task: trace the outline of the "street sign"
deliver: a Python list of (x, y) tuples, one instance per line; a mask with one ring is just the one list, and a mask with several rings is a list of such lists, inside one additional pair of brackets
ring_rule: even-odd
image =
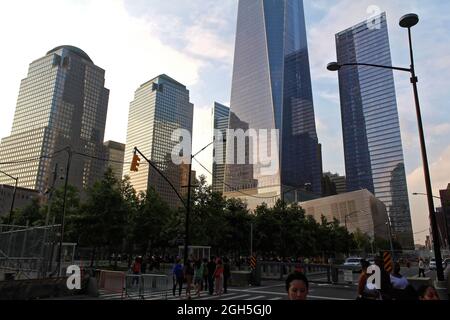
[(353, 270), (344, 270), (344, 282), (351, 284), (353, 283)]

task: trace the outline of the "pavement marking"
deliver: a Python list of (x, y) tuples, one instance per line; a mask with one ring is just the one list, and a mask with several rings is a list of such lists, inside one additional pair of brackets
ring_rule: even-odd
[(244, 299), (247, 301), (258, 300), (263, 300), (261, 299), (265, 298), (265, 296), (256, 296), (258, 297), (253, 297), (248, 299)]
[(248, 290), (244, 290), (228, 289), (231, 291), (242, 293), (246, 293), (244, 292), (250, 293), (263, 294), (276, 295), (280, 295), (284, 296), (286, 295), (285, 293), (275, 292), (264, 291), (260, 291), (252, 290), (254, 291)]
[(224, 301), (231, 300), (236, 300), (234, 299), (238, 300), (238, 299), (242, 300), (242, 298), (250, 297), (250, 295), (249, 294), (245, 294), (245, 295), (236, 296), (228, 298), (222, 299), (220, 299)]
[[(199, 298), (194, 299), (196, 300), (210, 300), (215, 299), (221, 297), (216, 295), (210, 295), (212, 296), (207, 296)], [(230, 297), (236, 294), (227, 294), (225, 295), (221, 295), (224, 297)]]
[(318, 296), (314, 296), (308, 295), (308, 298), (315, 299), (324, 300), (328, 300), (345, 301), (349, 301), (354, 299), (335, 298), (329, 297)]
[(283, 300), (283, 298), (279, 297), (275, 298), (272, 298), (268, 300), (270, 301), (276, 301)]

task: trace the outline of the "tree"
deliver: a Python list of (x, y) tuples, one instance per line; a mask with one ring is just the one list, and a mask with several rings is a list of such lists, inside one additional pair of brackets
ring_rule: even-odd
[(153, 188), (149, 188), (146, 194), (142, 194), (140, 203), (133, 221), (133, 238), (135, 243), (143, 254), (147, 254), (149, 252), (151, 256), (156, 248), (167, 247), (172, 236), (168, 227), (172, 221), (171, 218), (173, 212), (167, 203), (163, 201)]
[(82, 213), (77, 219), (77, 224), (80, 243), (93, 248), (91, 265), (95, 258), (96, 250), (100, 248), (106, 248), (110, 254), (120, 248), (125, 237), (128, 209), (127, 205), (122, 196), (120, 186), (111, 169), (108, 169), (105, 173), (103, 179), (95, 183), (94, 186), (87, 191), (87, 200), (82, 207)]

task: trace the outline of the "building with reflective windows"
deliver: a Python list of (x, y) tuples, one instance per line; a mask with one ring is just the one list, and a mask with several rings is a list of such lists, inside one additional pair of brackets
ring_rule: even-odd
[[(343, 134), (344, 139), (347, 191), (366, 189), (371, 192), (386, 205), (391, 222), (394, 235), (404, 248), (414, 248), (414, 244), (402, 145), (393, 74), (393, 70), (361, 66), (356, 67), (343, 67), (339, 72), (339, 78)], [(365, 63), (392, 66), (386, 17), (384, 13), (369, 22), (364, 22), (341, 32), (336, 35), (337, 57), (338, 63)]]
[(229, 123), (230, 115), (230, 111), (229, 107), (223, 105), (216, 102), (214, 106), (213, 111), (214, 130), (221, 133), (221, 136), (214, 136), (214, 147), (213, 154), (214, 158), (212, 176), (212, 188), (214, 192), (218, 192), (223, 193), (224, 189), (224, 177), (225, 173), (226, 153), (226, 143), (227, 131)]
[[(243, 156), (238, 154), (239, 148), (235, 137), (227, 136), (227, 164), (225, 170), (225, 194), (236, 196), (246, 194), (257, 203), (265, 202), (271, 206), (282, 197), (288, 202), (301, 201), (303, 194), (320, 196), (322, 171), (320, 150), (316, 130), (303, 2), (299, 0), (240, 0), (239, 4), (232, 87), (230, 123), (228, 127), (232, 130), (250, 130)], [(253, 148), (255, 139), (252, 130), (258, 134), (258, 149)], [(261, 155), (268, 155), (274, 162), (264, 161)], [(246, 161), (238, 162), (238, 156), (242, 156)], [(272, 130), (278, 130), (274, 136), (270, 134)], [(268, 143), (260, 143), (264, 136)], [(260, 130), (268, 130), (267, 134)], [(276, 166), (274, 171), (272, 165)]]
[(121, 182), (123, 175), (123, 166), (125, 151), (125, 145), (121, 143), (113, 141), (108, 141), (104, 143), (105, 149), (105, 159), (109, 161), (106, 162), (106, 168), (110, 167), (112, 170), (116, 179)]
[[(41, 192), (45, 191), (51, 183), (52, 172), (58, 163), (58, 175), (64, 177), (69, 153), (61, 150), (69, 146), (78, 154), (73, 155), (69, 177), (69, 183), (81, 191), (103, 176), (104, 163), (95, 159), (103, 156), (103, 144), (109, 96), (109, 90), (104, 87), (105, 79), (105, 71), (94, 64), (90, 57), (80, 49), (72, 46), (60, 46), (50, 51), (43, 57), (31, 63), (27, 76), (21, 83), (12, 129), (10, 136), (2, 139), (0, 147), (0, 169), (18, 178), (20, 187), (37, 190)], [(11, 181), (0, 175), (0, 184), (7, 184)], [(63, 180), (57, 179), (57, 184), (63, 184)]]
[(137, 192), (145, 192), (150, 188), (154, 188), (164, 200), (174, 208), (181, 206), (181, 202), (172, 188), (163, 178), (142, 159), (141, 160), (138, 172), (130, 172), (130, 166), (133, 156), (135, 146), (151, 161), (156, 164), (158, 168), (171, 182), (181, 195), (183, 187), (181, 178), (186, 175), (182, 165), (175, 164), (172, 160), (172, 152), (175, 146), (179, 144), (179, 140), (172, 140), (172, 135), (175, 130), (182, 129), (187, 130), (192, 135), (194, 105), (189, 100), (189, 92), (184, 85), (165, 75), (161, 75), (143, 84), (136, 90), (134, 100), (130, 103), (127, 139), (125, 154), (124, 174), (130, 177), (131, 183)]

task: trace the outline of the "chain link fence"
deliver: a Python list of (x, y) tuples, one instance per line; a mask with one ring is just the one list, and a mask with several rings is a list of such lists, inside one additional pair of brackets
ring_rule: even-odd
[(44, 278), (49, 275), (58, 273), (58, 266), (62, 269), (73, 262), (74, 244), (63, 244), (62, 257), (62, 265), (58, 264), (59, 252), (59, 225), (52, 225), (54, 226), (28, 228), (24, 227), (10, 226), (0, 226), (0, 272), (7, 273), (15, 273), (15, 280), (24, 279), (31, 279)]

